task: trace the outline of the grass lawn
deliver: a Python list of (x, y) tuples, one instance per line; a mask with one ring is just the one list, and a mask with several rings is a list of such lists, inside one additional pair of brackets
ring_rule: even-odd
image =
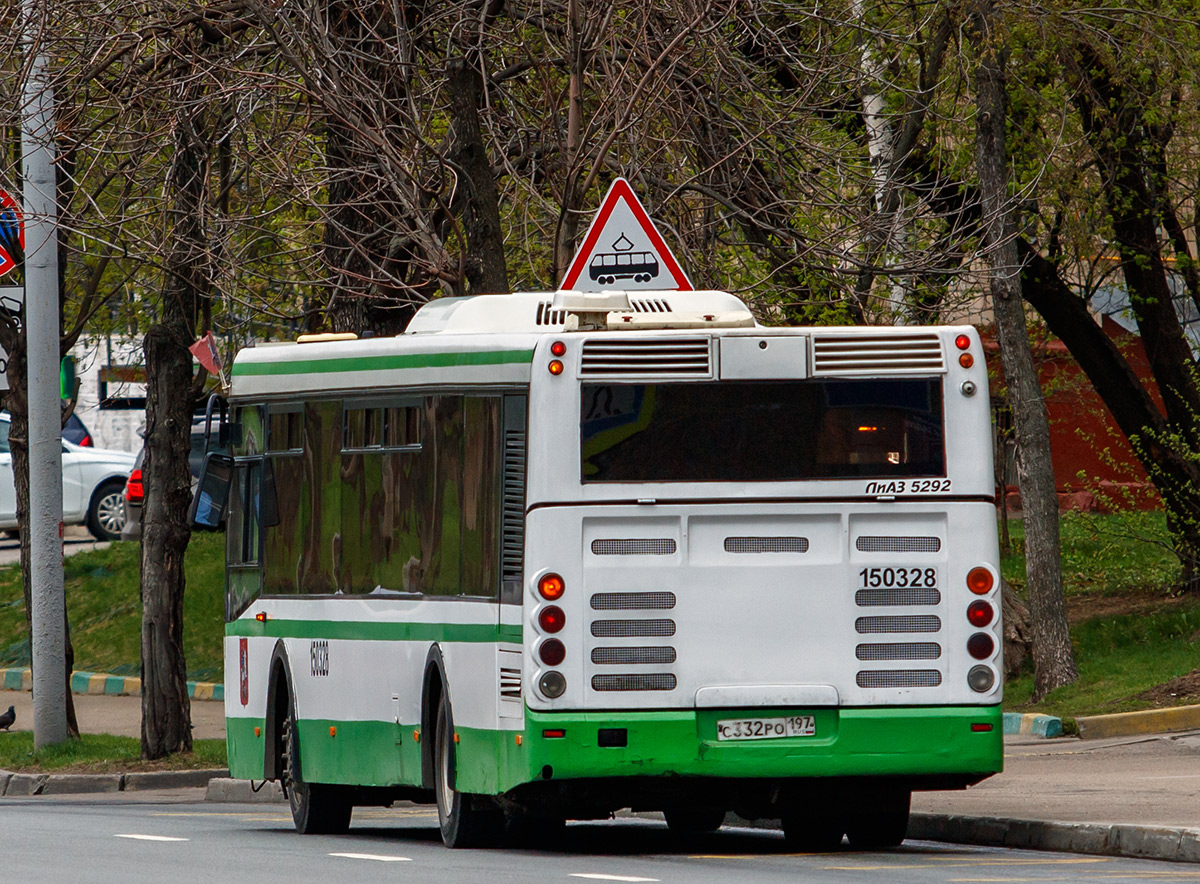
[[(65, 559), (65, 583), (76, 670), (136, 676), (140, 671), (140, 642), (141, 608), (139, 593), (140, 542), (114, 542), (108, 549), (80, 552)], [(184, 648), (189, 680), (222, 681), (222, 660), (224, 577), (224, 534), (196, 533), (192, 538), (185, 557), (186, 585), (184, 604)], [(0, 568), (0, 667), (29, 665), (30, 651), (18, 565)]]
[(143, 762), (140, 758), (140, 741), (134, 738), (105, 735), (85, 734), (79, 741), (73, 740), (34, 751), (32, 731), (15, 732), (0, 734), (0, 769), (24, 772), (114, 773), (169, 770), (225, 768), (226, 764), (226, 748), (224, 740), (196, 740), (192, 754), (179, 754), (154, 762)]
[[(1033, 682), (1030, 662), (1021, 676), (1006, 683), (1005, 708), (1015, 711), (1036, 711), (1068, 717), (1128, 711), (1162, 706), (1200, 703), (1200, 598), (1175, 596), (1169, 591), (1178, 574), (1178, 561), (1170, 551), (1162, 513), (1083, 514), (1070, 512), (1061, 519), (1064, 582), (1074, 650), (1081, 677), (1077, 684), (1058, 689), (1035, 704), (1029, 703)], [(1002, 559), (1003, 575), (1020, 590), (1024, 583), (1023, 532), (1019, 521), (1010, 523), (1014, 544), (1013, 554)], [(1177, 690), (1153, 690), (1178, 678)]]

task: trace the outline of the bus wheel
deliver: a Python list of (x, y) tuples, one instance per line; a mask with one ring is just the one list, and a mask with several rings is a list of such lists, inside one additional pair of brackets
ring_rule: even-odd
[(441, 833), (445, 846), (452, 848), (468, 848), (492, 846), (499, 842), (504, 830), (504, 816), (499, 807), (490, 803), (486, 797), (461, 793), (455, 788), (456, 748), (450, 707), (444, 694), (439, 700), (435, 733), (435, 793)]
[(338, 786), (308, 783), (303, 780), (299, 760), (299, 743), (294, 710), (283, 722), (281, 735), (283, 764), (282, 783), (287, 796), (296, 831), (302, 834), (343, 834), (348, 830), (353, 808), (347, 790)]
[(898, 846), (904, 840), (909, 820), (911, 791), (889, 791), (870, 796), (863, 809), (851, 815), (847, 822), (847, 836), (851, 846), (856, 849), (878, 849)]
[(669, 829), (674, 833), (686, 835), (693, 834), (704, 834), (713, 832), (720, 828), (726, 816), (724, 809), (700, 808), (677, 808), (666, 808), (664, 815)]
[(827, 852), (835, 850), (840, 846), (845, 827), (837, 818), (813, 813), (798, 813), (792, 812), (783, 816), (782, 821), (785, 840), (790, 849), (802, 852)]

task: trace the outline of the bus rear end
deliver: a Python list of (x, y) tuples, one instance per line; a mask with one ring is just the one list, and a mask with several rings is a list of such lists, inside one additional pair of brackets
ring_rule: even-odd
[(859, 843), (894, 843), (902, 838), (912, 789), (962, 788), (1002, 769), (1002, 636), (987, 377), (977, 334), (964, 328), (602, 331), (546, 337), (535, 351), (530, 396), (524, 623), (529, 791), (577, 816), (628, 806), (660, 809), (695, 824), (732, 809), (748, 817), (783, 817), (792, 834), (849, 835)]

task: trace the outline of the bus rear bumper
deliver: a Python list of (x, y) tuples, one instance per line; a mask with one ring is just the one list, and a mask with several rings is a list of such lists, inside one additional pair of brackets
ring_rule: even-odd
[[(612, 776), (746, 778), (899, 777), (911, 782), (913, 788), (951, 788), (964, 786), (1003, 770), (1003, 734), (1001, 706), (983, 707), (860, 708), (649, 711), (624, 713), (546, 713), (527, 710), (525, 736), (530, 782)], [(765, 739), (718, 739), (717, 724), (722, 721), (783, 718), (811, 714), (815, 720), (815, 734)]]

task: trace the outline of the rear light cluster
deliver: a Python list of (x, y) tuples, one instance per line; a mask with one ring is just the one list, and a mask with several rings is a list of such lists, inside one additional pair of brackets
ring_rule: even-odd
[[(551, 375), (557, 376), (562, 374), (564, 370), (564, 365), (560, 358), (555, 358), (550, 361), (548, 365), (548, 370)], [(553, 356), (558, 357), (563, 357), (566, 353), (566, 346), (564, 342), (560, 341), (554, 341), (551, 345), (550, 349)]]
[[(995, 587), (995, 579), (992, 571), (979, 565), (968, 573), (966, 583), (970, 592), (978, 596), (990, 596), (972, 601), (967, 607), (966, 614), (968, 621), (974, 628), (982, 630), (996, 621), (995, 598), (991, 595)], [(967, 652), (974, 659), (984, 661), (990, 659), (996, 651), (996, 641), (992, 633), (979, 631), (972, 634), (967, 641)], [(968, 685), (976, 692), (986, 693), (994, 687), (996, 680), (995, 672), (989, 665), (980, 664), (972, 667), (967, 674)], [(961, 334), (955, 342), (961, 347), (964, 340), (969, 344), (969, 339)]]
[(961, 352), (958, 358), (959, 365), (964, 368), (971, 368), (974, 363), (974, 357), (970, 352), (966, 352), (970, 349), (971, 340), (969, 336), (965, 334), (959, 334), (955, 339), (955, 345)]
[[(539, 629), (549, 637), (562, 631), (565, 625), (565, 611), (558, 605), (553, 603), (561, 599), (565, 591), (565, 582), (559, 574), (546, 573), (538, 581), (538, 593), (544, 601), (551, 602), (539, 610), (536, 618)], [(566, 646), (559, 638), (547, 637), (541, 640), (537, 647), (537, 657), (544, 666), (554, 667), (561, 665), (566, 657)], [(538, 682), (538, 691), (548, 699), (555, 699), (563, 695), (566, 689), (566, 679), (560, 672), (552, 670), (542, 674)]]
[(124, 498), (126, 502), (139, 505), (143, 503), (144, 497), (143, 473), (141, 469), (136, 469), (131, 472), (126, 484), (124, 492)]

